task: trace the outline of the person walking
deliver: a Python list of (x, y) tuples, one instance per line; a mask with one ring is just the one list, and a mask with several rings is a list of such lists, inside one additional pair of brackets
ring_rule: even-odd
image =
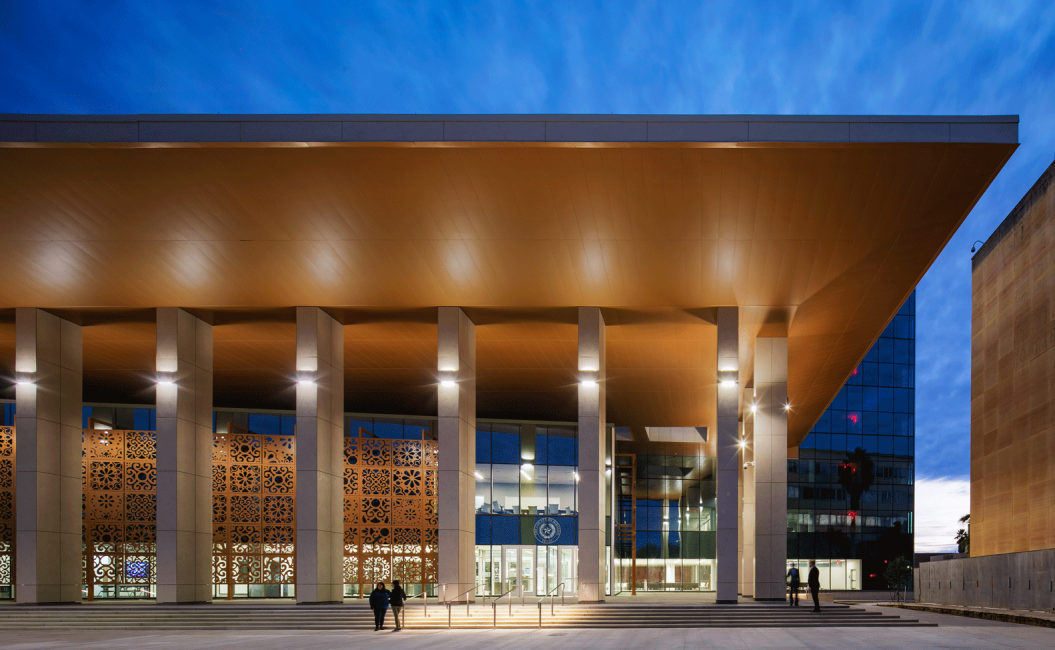
[(405, 592), (402, 588), (399, 580), (393, 580), (393, 586), (391, 591), (389, 601), (392, 608), (395, 621), (395, 631), (399, 631), (403, 628), (401, 618), (405, 601), (407, 597)]
[(799, 606), (800, 574), (796, 564), (793, 562), (786, 576), (790, 587), (789, 606)]
[(370, 606), (374, 613), (375, 625), (375, 631), (384, 629), (384, 624), (385, 614), (389, 606), (390, 598), (390, 593), (385, 587), (384, 582), (378, 582), (375, 589), (371, 592), (369, 600)]
[(810, 559), (809, 564), (810, 568), (808, 576), (808, 585), (814, 604), (813, 612), (820, 612), (819, 601), (819, 592), (820, 588), (819, 579), (819, 571), (815, 565), (815, 561)]

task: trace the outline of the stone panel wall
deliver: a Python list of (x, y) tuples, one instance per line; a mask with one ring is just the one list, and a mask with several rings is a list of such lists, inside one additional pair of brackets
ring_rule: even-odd
[(1055, 167), (1053, 163), (973, 258), (972, 292), (971, 465), (971, 554), (976, 557), (1055, 548), (1055, 181)]
[(1048, 610), (1055, 608), (1055, 548), (1037, 551), (966, 558), (921, 563), (916, 573), (916, 601), (922, 603), (1015, 609)]

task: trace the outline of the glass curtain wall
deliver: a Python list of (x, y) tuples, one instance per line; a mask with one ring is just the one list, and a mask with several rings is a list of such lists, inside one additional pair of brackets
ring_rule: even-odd
[(787, 557), (804, 571), (809, 559), (818, 559), (822, 589), (870, 590), (887, 589), (883, 574), (886, 563), (900, 555), (911, 562), (913, 551), (915, 293), (911, 294), (798, 449), (798, 458), (788, 460), (788, 528)]
[(578, 518), (577, 469), (578, 451), (577, 426), (567, 424), (520, 423), (478, 421), (476, 435), (476, 533), (477, 579), (486, 594), (496, 595), (522, 586), (526, 593), (545, 593), (563, 581), (569, 593), (573, 590), (573, 577), (577, 569)]
[[(702, 437), (699, 444), (667, 442), (620, 440), (617, 429), (615, 465), (616, 481), (613, 508), (617, 523), (635, 522), (636, 563), (632, 557), (630, 545), (616, 540), (614, 547), (615, 563), (614, 586), (615, 592), (630, 591), (632, 579), (638, 591), (714, 591), (714, 563), (716, 556), (716, 488), (713, 457), (706, 456)], [(634, 469), (633, 482), (620, 478), (632, 462)]]

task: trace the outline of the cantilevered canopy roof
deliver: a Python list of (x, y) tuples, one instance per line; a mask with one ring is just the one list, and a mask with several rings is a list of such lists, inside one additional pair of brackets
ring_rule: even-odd
[(13, 306), (43, 307), (85, 324), (86, 400), (149, 402), (154, 306), (181, 305), (216, 324), (217, 405), (290, 407), (294, 305), (321, 305), (345, 323), (348, 410), (434, 414), (436, 306), (461, 305), (477, 324), (480, 416), (574, 420), (576, 306), (602, 306), (609, 329), (609, 419), (623, 426), (715, 426), (715, 307), (741, 306), (741, 386), (751, 386), (752, 342), (757, 335), (789, 336), (790, 445), (802, 439), (1017, 146), (1017, 117), (502, 116), (0, 116), (0, 258), (5, 261), (0, 306), (9, 310), (0, 332), (0, 364), (13, 369)]

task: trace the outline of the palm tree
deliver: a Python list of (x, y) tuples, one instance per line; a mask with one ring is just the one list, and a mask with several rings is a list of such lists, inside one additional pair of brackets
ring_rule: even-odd
[(955, 539), (958, 546), (958, 552), (969, 555), (969, 550), (970, 536), (969, 531), (970, 515), (969, 513), (959, 519), (959, 523), (967, 525), (967, 529), (959, 529), (956, 534)]
[(863, 493), (868, 491), (874, 482), (874, 465), (867, 452), (858, 446), (840, 465), (838, 472), (840, 485), (849, 493), (851, 511), (855, 512), (860, 511), (861, 497)]
[[(856, 518), (860, 508), (862, 494), (870, 489), (874, 481), (874, 465), (867, 452), (862, 447), (857, 447), (840, 465), (838, 471), (840, 485), (845, 489), (849, 496), (850, 504), (850, 510), (848, 514), (850, 518), (850, 541), (852, 552), (856, 553), (855, 537), (857, 522)], [(857, 555), (846, 557), (858, 557)]]

